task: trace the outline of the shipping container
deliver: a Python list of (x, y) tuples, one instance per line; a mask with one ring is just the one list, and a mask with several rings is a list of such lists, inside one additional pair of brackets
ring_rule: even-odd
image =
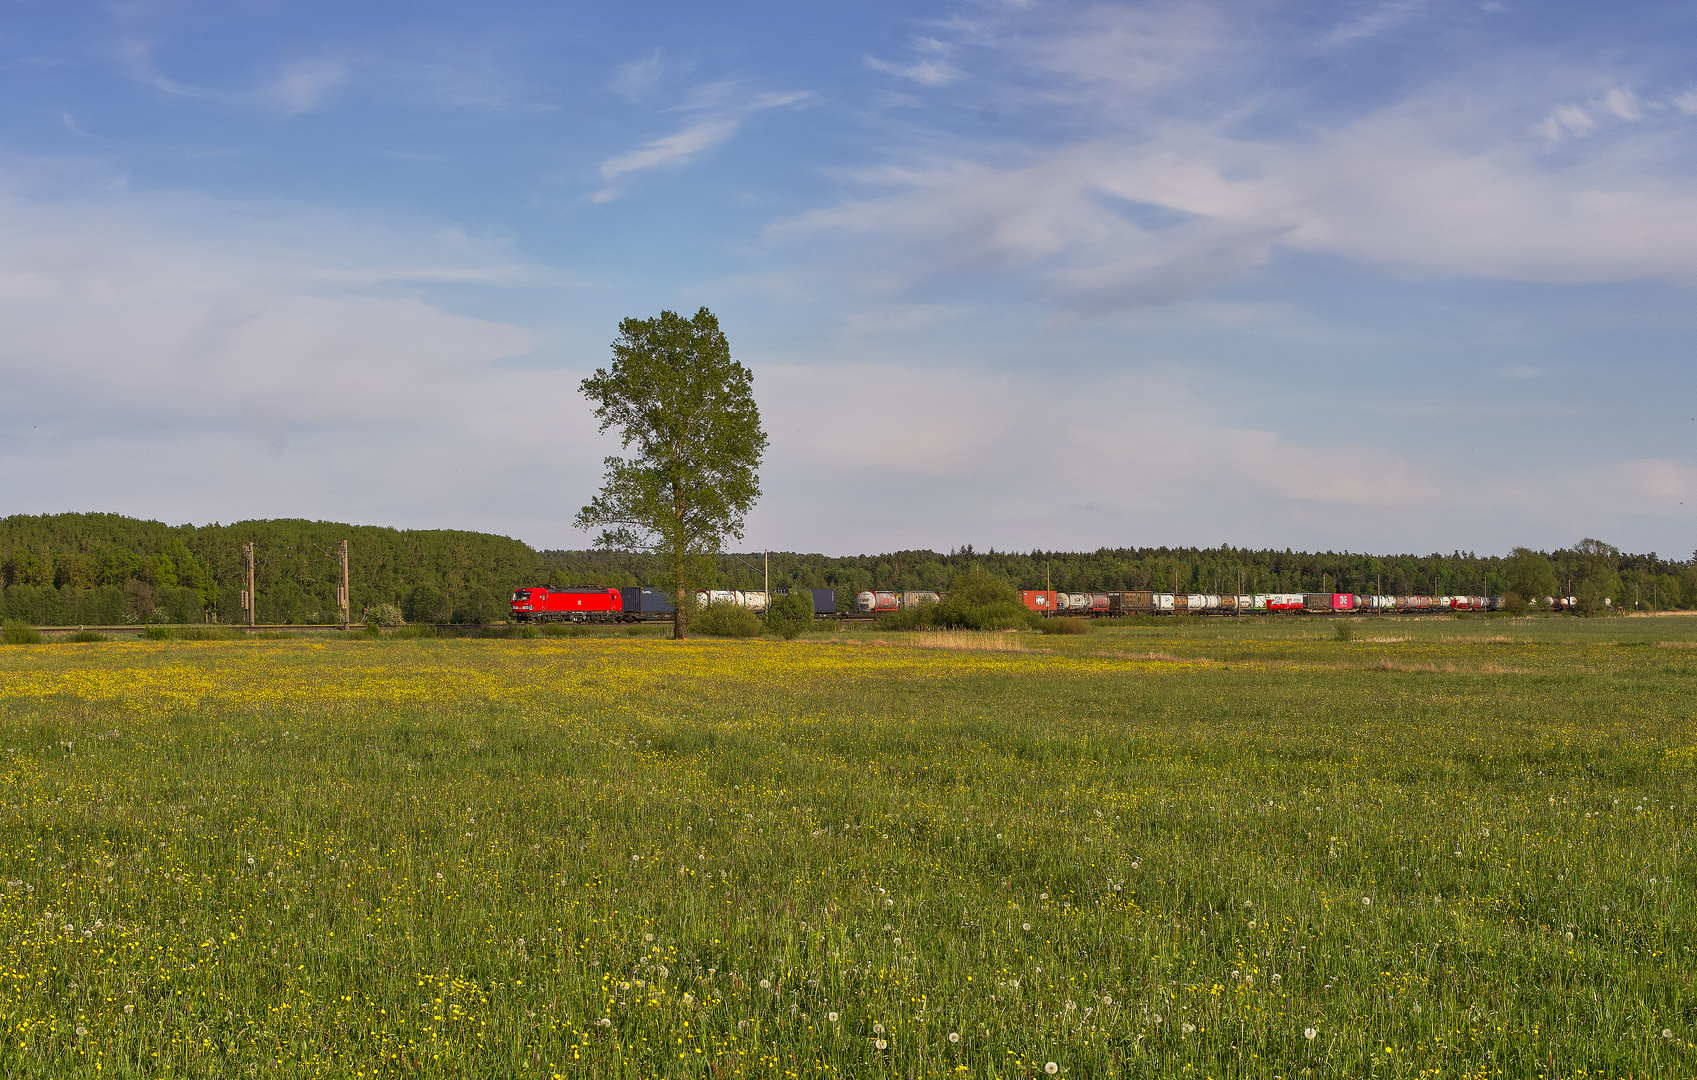
[(836, 590), (827, 588), (812, 588), (805, 591), (811, 594), (814, 615), (834, 614), (837, 610)]
[(1054, 591), (1040, 590), (1022, 590), (1020, 594), (1022, 601), (1027, 608), (1045, 615), (1052, 614), (1057, 610), (1057, 595)]
[(1177, 613), (1176, 596), (1172, 593), (1152, 593), (1153, 610), (1170, 614)]
[(1304, 607), (1304, 594), (1266, 594), (1267, 610), (1271, 611), (1286, 612), (1302, 611)]
[(1092, 613), (1107, 613), (1110, 609), (1110, 598), (1108, 593), (1090, 593), (1089, 598), (1090, 602), (1089, 606)]
[(1110, 611), (1122, 614), (1145, 613), (1154, 611), (1153, 593), (1145, 591), (1110, 593)]
[(899, 594), (899, 605), (902, 610), (907, 610), (918, 606), (923, 603), (929, 603), (934, 604), (939, 603), (941, 599), (940, 594), (934, 591), (904, 591)]
[(623, 611), (628, 615), (669, 615), (674, 613), (674, 607), (665, 589), (653, 587), (628, 587), (620, 589)]

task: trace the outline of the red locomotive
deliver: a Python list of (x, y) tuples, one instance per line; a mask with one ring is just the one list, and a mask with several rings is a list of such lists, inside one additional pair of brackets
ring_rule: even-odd
[(619, 589), (593, 586), (572, 586), (554, 589), (543, 587), (520, 588), (513, 592), (511, 606), (514, 620), (522, 623), (560, 621), (587, 622), (619, 622), (625, 619), (623, 599)]

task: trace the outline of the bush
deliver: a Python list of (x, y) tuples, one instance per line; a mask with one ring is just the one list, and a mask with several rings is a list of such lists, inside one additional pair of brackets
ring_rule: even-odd
[(1354, 640), (1355, 636), (1355, 628), (1353, 624), (1348, 622), (1339, 622), (1335, 627), (1334, 632), (1335, 640), (1339, 642), (1349, 642)]
[(1089, 633), (1092, 628), (1090, 619), (1075, 617), (1052, 617), (1043, 620), (1041, 629), (1044, 634), (1061, 635), (1077, 635)]
[(171, 640), (173, 635), (169, 629), (161, 625), (149, 625), (143, 630), (142, 635), (145, 639), (158, 641)]
[(0, 632), (0, 638), (5, 644), (12, 645), (40, 644), (43, 640), (42, 635), (26, 622), (18, 619), (6, 619)]
[(393, 604), (387, 603), (371, 605), (367, 610), (365, 620), (368, 625), (389, 626), (400, 626), (406, 623), (400, 608)]
[(103, 642), (111, 640), (109, 636), (92, 630), (79, 630), (68, 637), (69, 641), (75, 643), (88, 643)]
[[(975, 566), (955, 575), (944, 600), (937, 604), (922, 603), (915, 608), (882, 616), (879, 620), (879, 627), (894, 630), (937, 628), (980, 630), (1001, 630), (1039, 628), (1046, 622), (1024, 606), (1017, 591), (1007, 580)], [(1065, 633), (1074, 633), (1083, 631), (1055, 631)]]
[(811, 595), (805, 592), (797, 591), (784, 596), (772, 598), (765, 616), (765, 623), (768, 629), (791, 641), (813, 622), (813, 606)]
[(705, 636), (736, 638), (750, 638), (762, 636), (767, 626), (753, 611), (739, 605), (724, 603), (708, 605), (696, 612), (688, 624), (689, 630)]

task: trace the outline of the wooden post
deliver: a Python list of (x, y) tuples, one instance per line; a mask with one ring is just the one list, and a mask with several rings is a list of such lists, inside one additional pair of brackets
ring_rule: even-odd
[(256, 625), (256, 607), (257, 609), (255, 586), (255, 543), (251, 541), (246, 544), (244, 549), (246, 557), (247, 569), (247, 579), (246, 602), (249, 627)]
[(350, 629), (351, 615), (351, 601), (349, 567), (349, 541), (345, 539), (341, 543), (340, 550), (342, 578), (341, 592), (342, 624), (344, 631)]

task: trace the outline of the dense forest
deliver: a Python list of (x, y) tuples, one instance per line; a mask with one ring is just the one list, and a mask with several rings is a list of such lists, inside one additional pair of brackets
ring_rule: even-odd
[[(111, 625), (142, 622), (239, 622), (245, 543), (255, 543), (258, 621), (276, 624), (338, 621), (339, 543), (349, 540), (353, 618), (379, 604), (396, 604), (410, 621), (490, 622), (505, 618), (510, 589), (527, 584), (664, 585), (657, 558), (609, 551), (536, 551), (520, 541), (484, 533), (447, 530), (405, 530), (292, 519), (175, 527), (106, 513), (0, 518), (0, 615), (42, 625)], [(1608, 597), (1618, 609), (1697, 608), (1697, 562), (1623, 553), (1592, 539), (1567, 549), (1484, 557), (1470, 552), (1389, 556), (1218, 548), (1116, 548), (1087, 552), (913, 551), (842, 557), (772, 552), (770, 559), (773, 588), (834, 588), (844, 609), (866, 588), (947, 589), (953, 574), (978, 565), (1022, 588), (1050, 587), (1072, 591), (1279, 592), (1336, 591), (1363, 593), (1577, 595), (1592, 608)], [(757, 589), (763, 581), (763, 554), (723, 555), (711, 587)]]
[(109, 514), (67, 514), (0, 518), (0, 581), (5, 585), (0, 614), (40, 625), (112, 625), (143, 622), (243, 622), (240, 599), (245, 573), (242, 546), (254, 542), (257, 619), (263, 624), (339, 622), (336, 591), (341, 579), (339, 544), (349, 540), (351, 605), (355, 621), (373, 604), (397, 604), (413, 618), (432, 621), (486, 622), (505, 618), (510, 589), (531, 581), (538, 571), (537, 553), (520, 541), (482, 533), (446, 530), (406, 530), (299, 520), (248, 521), (226, 525), (174, 526)]

